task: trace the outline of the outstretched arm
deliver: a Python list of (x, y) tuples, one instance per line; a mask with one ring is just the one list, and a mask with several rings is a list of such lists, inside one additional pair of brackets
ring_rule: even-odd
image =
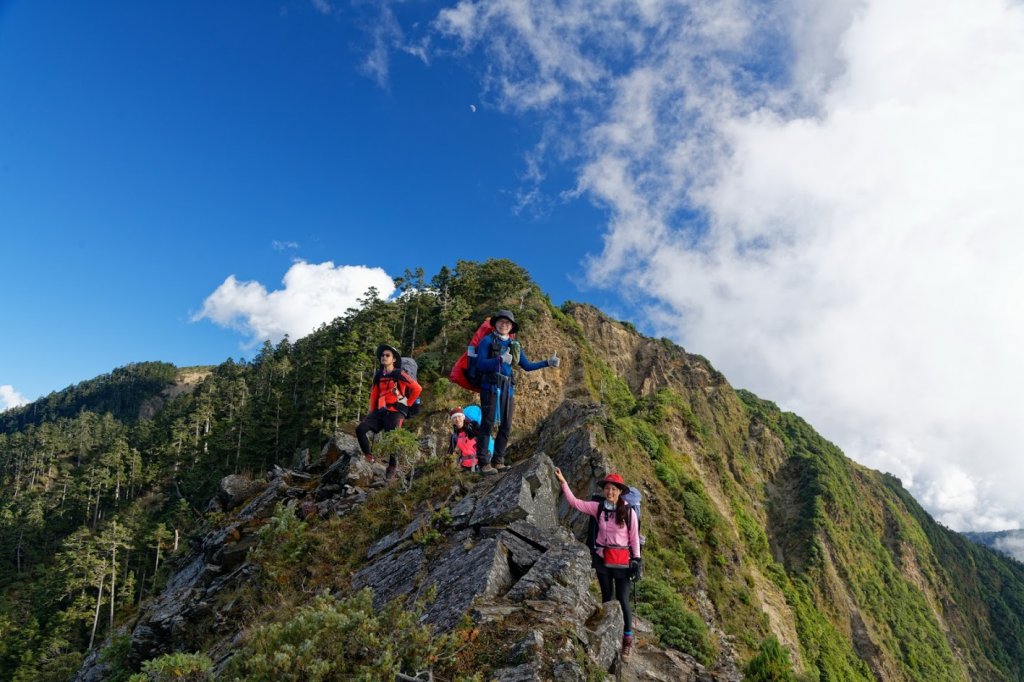
[(562, 491), (569, 505), (578, 511), (596, 517), (598, 509), (599, 503), (595, 501), (583, 501), (575, 497), (563, 475), (559, 468), (555, 468), (555, 475), (561, 485)]

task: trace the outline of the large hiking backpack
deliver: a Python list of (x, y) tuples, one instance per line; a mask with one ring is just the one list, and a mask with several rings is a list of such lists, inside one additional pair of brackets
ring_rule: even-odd
[[(479, 393), (481, 389), (481, 382), (482, 378), (476, 368), (476, 354), (477, 346), (483, 338), (494, 331), (489, 319), (486, 319), (480, 326), (474, 334), (467, 349), (454, 365), (450, 373), (449, 380), (467, 390)], [(515, 338), (514, 333), (510, 337)]]
[[(598, 518), (590, 515), (588, 525), (588, 533), (587, 546), (591, 549), (592, 567), (596, 568), (602, 565), (603, 561), (597, 553)], [(627, 492), (622, 495), (627, 504), (631, 513), (636, 515), (639, 530), (642, 518), (641, 513), (642, 494), (637, 488), (630, 486)], [(605, 500), (604, 496), (595, 493), (590, 499), (602, 505)], [(598, 514), (614, 514), (614, 511), (607, 512), (599, 505)], [(642, 534), (640, 538), (641, 545), (645, 542)]]
[[(413, 380), (417, 380), (418, 364), (413, 358), (402, 356), (400, 361), (400, 365), (393, 370), (390, 374), (383, 374), (381, 369), (378, 369), (374, 376), (374, 382), (385, 377), (389, 377), (394, 380), (398, 381), (402, 372), (410, 376)], [(422, 405), (422, 399), (418, 397), (416, 401), (412, 404), (407, 406), (405, 418), (410, 418), (418, 414)]]
[[(417, 372), (418, 374), (418, 364), (412, 357), (402, 356), (400, 366), (401, 370), (408, 374), (413, 379), (418, 381)], [(413, 404), (408, 406), (408, 417), (416, 416), (419, 412), (422, 405), (422, 400), (419, 396)]]

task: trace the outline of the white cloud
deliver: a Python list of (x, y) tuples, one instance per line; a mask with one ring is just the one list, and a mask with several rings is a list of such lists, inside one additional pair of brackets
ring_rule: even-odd
[(994, 543), (996, 548), (1014, 557), (1020, 561), (1024, 561), (1024, 532), (1018, 531), (1015, 533), (997, 538)]
[(288, 241), (274, 240), (272, 243), (272, 248), (279, 251), (299, 249), (299, 243), (292, 241)]
[(561, 136), (577, 155), (577, 193), (608, 209), (604, 249), (587, 264), (593, 282), (622, 290), (626, 281), (655, 300), (646, 311), (657, 329), (712, 359), (732, 381), (799, 413), (850, 455), (869, 465), (896, 473), (939, 520), (955, 528), (981, 530), (1022, 526), (1024, 465), (1016, 444), (1024, 442), (1024, 406), (1015, 393), (1024, 376), (1016, 345), (1024, 335), (1024, 232), (1017, 225), (1024, 212), (1024, 194), (1017, 187), (1024, 152), (1024, 7), (993, 0), (938, 4), (923, 0), (847, 0), (826, 6), (804, 0), (777, 3), (650, 0), (627, 8), (613, 3), (499, 0), (483, 5), (463, 1), (439, 14), (435, 27), (467, 53), (478, 51), (488, 58), (483, 85), (507, 111), (542, 110), (549, 125), (544, 140)]
[(30, 401), (14, 389), (13, 385), (0, 385), (0, 412), (26, 404)]
[(204, 302), (202, 311), (192, 317), (193, 321), (208, 319), (218, 325), (234, 329), (249, 335), (253, 344), (268, 338), (276, 343), (286, 334), (293, 338), (304, 336), (323, 323), (328, 322), (341, 315), (349, 308), (357, 305), (357, 299), (362, 298), (370, 287), (375, 287), (381, 299), (389, 297), (395, 291), (392, 279), (383, 269), (349, 265), (336, 266), (330, 261), (316, 265), (297, 260), (283, 277), (284, 288), (269, 292), (261, 283), (254, 281), (239, 281), (231, 274)]

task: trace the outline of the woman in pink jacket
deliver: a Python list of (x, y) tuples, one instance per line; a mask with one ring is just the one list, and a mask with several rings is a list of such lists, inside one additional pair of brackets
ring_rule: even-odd
[(628, 658), (633, 645), (632, 616), (629, 604), (630, 578), (637, 569), (640, 557), (640, 543), (637, 516), (622, 497), (629, 490), (620, 474), (611, 473), (597, 483), (603, 490), (604, 502), (578, 500), (569, 487), (560, 469), (556, 468), (555, 475), (570, 506), (597, 519), (597, 553), (600, 561), (596, 568), (603, 601), (609, 601), (614, 595), (621, 605), (624, 621), (622, 659)]

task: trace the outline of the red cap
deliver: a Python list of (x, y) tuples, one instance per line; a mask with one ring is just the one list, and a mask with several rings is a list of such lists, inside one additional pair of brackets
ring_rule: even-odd
[(628, 487), (625, 483), (623, 478), (618, 473), (612, 473), (607, 475), (604, 479), (598, 481), (598, 486), (602, 487), (606, 484), (610, 483), (617, 486), (624, 492), (628, 492)]
[(457, 407), (450, 410), (449, 417), (451, 418), (458, 414), (460, 415), (464, 414), (462, 409), (458, 407)]

